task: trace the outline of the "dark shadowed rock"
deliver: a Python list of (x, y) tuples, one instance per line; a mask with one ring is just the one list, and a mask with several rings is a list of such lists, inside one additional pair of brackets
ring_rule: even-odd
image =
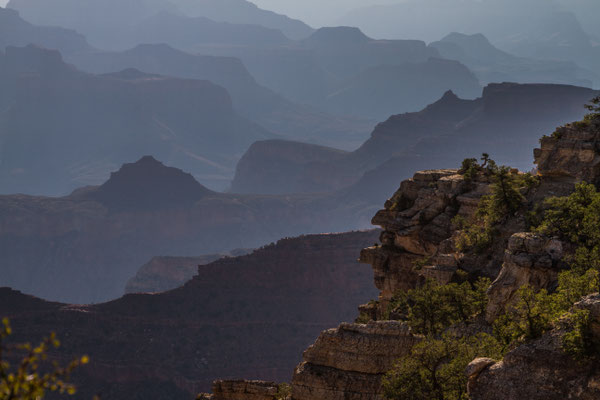
[(184, 286), (172, 291), (150, 295), (129, 295), (109, 303), (86, 306), (80, 306), (46, 302), (5, 288), (0, 290), (0, 315), (9, 317), (18, 339), (34, 341), (54, 330), (63, 341), (59, 356), (68, 358), (81, 354), (89, 354), (92, 363), (75, 376), (80, 396), (89, 397), (96, 393), (108, 393), (111, 399), (127, 399), (136, 393), (147, 393), (149, 387), (156, 392), (150, 396), (175, 399), (188, 399), (197, 393), (209, 391), (213, 380), (243, 377), (289, 382), (294, 365), (300, 361), (302, 351), (324, 328), (355, 318), (355, 304), (366, 301), (374, 295), (369, 268), (357, 264), (356, 257), (360, 249), (376, 240), (378, 231), (324, 235), (314, 235), (282, 240), (246, 256), (222, 259), (198, 269), (198, 274)]
[(140, 267), (135, 276), (128, 281), (125, 289), (125, 293), (153, 293), (167, 291), (181, 286), (191, 279), (196, 275), (200, 265), (205, 265), (224, 257), (231, 257), (245, 255), (252, 251), (248, 249), (237, 249), (227, 253), (206, 255), (195, 257), (154, 257), (147, 263)]
[(109, 180), (100, 186), (90, 197), (114, 210), (129, 210), (144, 209), (151, 210), (174, 207), (189, 207), (211, 192), (195, 180), (192, 175), (176, 168), (166, 166), (151, 156), (144, 156), (135, 163), (125, 164), (116, 172), (111, 173)]

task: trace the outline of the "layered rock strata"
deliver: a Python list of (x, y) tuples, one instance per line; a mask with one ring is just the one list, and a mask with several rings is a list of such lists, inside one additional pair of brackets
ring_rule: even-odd
[(546, 136), (541, 139), (539, 148), (534, 150), (535, 161), (541, 174), (547, 179), (555, 180), (564, 178), (572, 183), (583, 180), (595, 184), (600, 176), (600, 131), (591, 127), (583, 127), (579, 124), (570, 124), (558, 128), (552, 136)]
[[(449, 282), (461, 264), (460, 255), (455, 252), (453, 242), (454, 227), (452, 221), (456, 214), (468, 219), (475, 212), (480, 198), (489, 192), (489, 183), (484, 179), (468, 181), (454, 169), (417, 172), (412, 179), (402, 182), (401, 187), (371, 221), (383, 228), (380, 238), (381, 244), (361, 251), (360, 262), (372, 264), (376, 287), (380, 290), (379, 301), (360, 306), (360, 311), (371, 317), (372, 321), (367, 324), (342, 324), (338, 328), (323, 332), (314, 344), (305, 351), (302, 363), (296, 368), (292, 383), (292, 399), (297, 400), (377, 400), (382, 398), (381, 377), (390, 370), (397, 359), (407, 354), (419, 338), (413, 335), (406, 324), (396, 321), (380, 321), (396, 291), (412, 289), (427, 278), (435, 279), (441, 283)], [(418, 268), (414, 265), (418, 261), (425, 265)]]
[[(473, 251), (460, 252), (456, 247), (457, 229), (453, 221), (457, 215), (467, 220), (473, 216), (483, 196), (490, 193), (490, 183), (484, 175), (468, 181), (455, 170), (432, 170), (419, 172), (412, 179), (402, 182), (401, 187), (371, 221), (383, 228), (380, 238), (382, 244), (362, 250), (359, 261), (373, 265), (376, 286), (380, 291), (379, 301), (360, 306), (361, 316), (375, 320), (387, 318), (388, 306), (397, 290), (410, 290), (429, 277), (443, 284), (450, 282), (458, 269), (468, 272), (472, 277), (485, 276), (496, 278), (489, 291), (490, 301), (486, 316), (489, 323), (514, 302), (518, 289), (524, 285), (552, 290), (556, 287), (558, 274), (564, 267), (563, 256), (572, 250), (559, 240), (531, 233), (523, 233), (527, 226), (523, 213), (507, 215), (495, 229), (494, 243), (480, 254)], [(373, 327), (387, 322), (373, 321), (366, 325), (344, 324), (337, 329), (324, 332), (304, 354), (304, 362), (296, 369), (292, 387), (294, 400), (381, 400), (381, 376), (391, 368), (395, 359), (408, 352), (417, 339), (406, 330), (403, 337), (399, 331), (407, 328), (398, 321), (391, 326), (403, 340), (396, 338), (388, 344), (390, 353), (383, 355), (377, 352), (383, 347), (370, 348), (372, 343), (384, 344), (386, 335), (372, 331), (367, 334), (361, 327)], [(491, 359), (476, 359), (468, 366), (469, 388), (472, 400), (599, 398), (600, 373), (588, 363), (577, 363), (561, 349), (561, 338), (566, 331), (557, 328), (540, 339), (513, 349), (501, 363)], [(532, 206), (550, 196), (570, 194), (576, 182), (586, 181), (597, 183), (600, 172), (600, 131), (590, 125), (574, 124), (559, 128), (553, 136), (542, 139), (540, 149), (534, 151), (542, 184), (526, 194), (528, 205)], [(600, 297), (590, 297), (577, 306), (591, 310), (594, 334), (600, 338)], [(352, 343), (351, 352), (346, 346)]]
[[(459, 266), (460, 260), (454, 249), (452, 238), (455, 228), (451, 220), (457, 215), (468, 218), (476, 211), (480, 198), (489, 192), (489, 182), (481, 181), (467, 181), (454, 169), (417, 172), (412, 179), (402, 182), (400, 188), (374, 217), (372, 223), (383, 228), (380, 238), (381, 246), (370, 247), (361, 252), (360, 261), (371, 265), (374, 272), (375, 285), (381, 292), (379, 299), (384, 304), (389, 301), (397, 290), (410, 290), (426, 278), (432, 278), (446, 284)], [(417, 261), (427, 264), (421, 268), (414, 268)]]
[(379, 399), (381, 390), (381, 378), (384, 373), (391, 369), (395, 361), (406, 354), (419, 339), (411, 333), (409, 328), (405, 323), (394, 321), (372, 321), (367, 324), (357, 324), (343, 323), (338, 328), (324, 331), (313, 345), (304, 352), (304, 361), (296, 368), (292, 383), (294, 400), (323, 399), (349, 399), (356, 400)]
[(276, 400), (278, 393), (278, 385), (272, 382), (239, 380), (216, 380), (213, 385), (213, 395), (209, 398), (212, 400)]

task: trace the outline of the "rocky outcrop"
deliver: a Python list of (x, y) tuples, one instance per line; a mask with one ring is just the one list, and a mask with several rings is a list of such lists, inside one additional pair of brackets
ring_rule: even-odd
[[(464, 177), (455, 170), (430, 170), (416, 173), (413, 178), (402, 182), (400, 188), (385, 205), (385, 209), (379, 211), (372, 220), (373, 224), (382, 226), (383, 231), (380, 237), (381, 245), (364, 249), (361, 253), (360, 261), (372, 265), (374, 271), (376, 287), (381, 290), (380, 301), (389, 301), (398, 289), (406, 290), (414, 288), (417, 283), (427, 278), (437, 279), (441, 283), (447, 283), (459, 266), (460, 260), (452, 244), (452, 237), (455, 228), (451, 220), (457, 215), (467, 218), (473, 214), (481, 197), (488, 193), (489, 182), (465, 182)], [(417, 261), (423, 261), (425, 266), (419, 269), (414, 267)]]
[(211, 400), (276, 400), (278, 392), (278, 385), (272, 382), (239, 380), (218, 380), (213, 383), (212, 395)]
[[(471, 400), (558, 400), (571, 399), (590, 400), (600, 398), (600, 372), (597, 367), (597, 360), (576, 360), (562, 349), (562, 338), (565, 333), (563, 328), (557, 327), (539, 339), (522, 345), (509, 352), (502, 361), (493, 363), (474, 360), (466, 371), (469, 376), (469, 392)], [(600, 296), (597, 294), (589, 296), (574, 306), (577, 308), (589, 310), (592, 323), (592, 331), (595, 338), (600, 338)]]
[(580, 123), (575, 123), (559, 127), (553, 135), (543, 137), (540, 142), (541, 146), (534, 151), (535, 160), (539, 172), (546, 181), (563, 181), (568, 190), (575, 183), (583, 181), (590, 183), (598, 184), (600, 177), (600, 130)]
[(394, 321), (372, 321), (367, 324), (341, 324), (338, 328), (324, 331), (313, 345), (304, 352), (304, 361), (296, 368), (292, 382), (293, 400), (311, 400), (315, 399), (330, 400), (344, 399), (363, 400), (381, 399), (381, 379), (383, 374), (391, 369), (395, 361), (406, 354), (419, 339), (412, 334), (405, 323)]
[(561, 267), (564, 267), (563, 259), (563, 242), (532, 233), (516, 233), (509, 240), (502, 268), (498, 276), (488, 291), (489, 303), (486, 312), (486, 318), (490, 323), (515, 301), (516, 292), (523, 286), (529, 286), (539, 289), (543, 288), (550, 290), (555, 287)]

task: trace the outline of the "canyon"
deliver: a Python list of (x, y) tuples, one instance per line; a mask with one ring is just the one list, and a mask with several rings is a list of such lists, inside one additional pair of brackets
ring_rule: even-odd
[(49, 302), (6, 288), (0, 289), (0, 314), (9, 318), (19, 340), (35, 341), (54, 330), (64, 344), (54, 355), (65, 359), (80, 353), (90, 355), (91, 363), (74, 377), (79, 387), (78, 395), (89, 397), (98, 394), (107, 399), (141, 398), (156, 394), (175, 399), (189, 399), (197, 393), (210, 390), (212, 380), (219, 378), (252, 377), (266, 380), (289, 381), (294, 365), (300, 361), (301, 350), (307, 346), (322, 329), (354, 317), (354, 303), (367, 301), (375, 295), (369, 270), (355, 260), (360, 249), (376, 241), (379, 231), (368, 231), (337, 234), (313, 235), (284, 239), (244, 256), (225, 258), (197, 268), (196, 275), (181, 287), (170, 291), (153, 294), (129, 294), (117, 300), (102, 304), (80, 305)]

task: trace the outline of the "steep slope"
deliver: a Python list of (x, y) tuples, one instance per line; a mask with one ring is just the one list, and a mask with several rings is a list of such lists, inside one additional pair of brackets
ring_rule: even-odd
[(0, 169), (0, 193), (64, 194), (81, 185), (101, 183), (112, 169), (125, 162), (150, 154), (188, 169), (198, 178), (216, 188), (224, 188), (232, 175), (235, 162), (253, 141), (274, 136), (263, 129), (238, 116), (233, 109), (230, 97), (224, 89), (207, 81), (178, 79), (147, 75), (133, 71), (101, 76), (85, 74), (63, 63), (60, 53), (28, 46), (24, 48), (8, 47), (5, 55), (0, 55), (0, 84), (6, 88), (0, 95), (0, 104), (6, 105), (0, 121), (2, 165)]
[(301, 21), (289, 18), (290, 17), (259, 8), (255, 4), (245, 0), (171, 0), (184, 13), (191, 16), (203, 16), (218, 21), (242, 24), (255, 24), (282, 31), (288, 37), (295, 40), (302, 39), (310, 35), (313, 31), (313, 29)]
[(437, 99), (449, 90), (456, 92), (460, 97), (470, 99), (480, 97), (481, 89), (478, 79), (463, 65), (454, 61), (432, 58), (424, 62), (416, 63), (406, 63), (395, 66), (391, 65), (384, 65), (365, 69), (353, 77), (340, 83), (329, 95), (324, 102), (324, 107), (333, 112), (368, 116), (376, 120), (382, 120), (396, 113), (400, 110), (406, 112), (419, 110), (431, 103), (433, 99)]
[(150, 157), (144, 157), (137, 162), (125, 165), (101, 186), (80, 188), (68, 196), (56, 198), (19, 195), (0, 196), (0, 247), (4, 260), (0, 268), (0, 285), (8, 286), (49, 299), (81, 303), (104, 301), (121, 295), (127, 283), (139, 267), (154, 256), (193, 256), (222, 253), (241, 248), (256, 248), (279, 238), (307, 233), (345, 231), (363, 226), (347, 213), (331, 211), (339, 206), (322, 197), (301, 195), (292, 196), (241, 195), (216, 193), (207, 189), (181, 170), (168, 167)]
[(105, 1), (87, 0), (54, 0), (50, 1), (28, 0), (12, 0), (8, 2), (7, 7), (18, 11), (24, 19), (38, 25), (59, 26), (75, 30), (86, 36), (90, 43), (99, 48), (123, 48), (122, 40), (130, 33), (130, 28), (138, 22), (159, 12), (165, 10), (175, 11), (175, 6), (164, 0), (109, 0)]
[(290, 43), (289, 39), (285, 37), (281, 31), (266, 28), (258, 25), (238, 24), (233, 24), (225, 22), (217, 22), (204, 17), (187, 17), (164, 11), (141, 21), (134, 28), (128, 45), (134, 45), (140, 43), (168, 43), (180, 48), (193, 50), (199, 49), (203, 46), (216, 46), (220, 45), (237, 46), (268, 47), (286, 45)]
[(53, 49), (57, 49), (66, 54), (78, 54), (92, 50), (83, 36), (72, 30), (54, 27), (42, 27), (33, 25), (23, 20), (15, 10), (8, 9), (0, 7), (0, 50), (2, 51), (8, 46), (24, 46), (29, 44), (33, 44)]
[(135, 68), (146, 72), (182, 78), (208, 80), (225, 88), (230, 94), (236, 111), (271, 131), (286, 137), (298, 140), (353, 149), (357, 147), (363, 142), (372, 126), (367, 122), (354, 118), (333, 116), (304, 105), (295, 104), (256, 82), (239, 60), (231, 57), (222, 57), (194, 55), (177, 50), (165, 44), (141, 45), (123, 52), (93, 52), (67, 59), (83, 70), (94, 73), (105, 73), (130, 68)]
[[(371, 214), (381, 198), (389, 197), (389, 187), (396, 185), (399, 178), (407, 178), (414, 169), (441, 168), (447, 165), (457, 165), (465, 158), (484, 153), (489, 153), (500, 162), (527, 170), (532, 168), (529, 149), (534, 147), (541, 132), (546, 132), (568, 121), (581, 118), (585, 111), (583, 105), (598, 93), (590, 89), (571, 86), (553, 85), (523, 85), (506, 83), (490, 85), (484, 89), (482, 97), (474, 100), (464, 100), (449, 91), (441, 99), (418, 112), (394, 115), (376, 127), (371, 136), (359, 149), (333, 161), (307, 162), (302, 166), (303, 173), (290, 175), (285, 187), (271, 186), (271, 193), (283, 193), (284, 188), (293, 187), (298, 191), (311, 192), (316, 186), (322, 191), (338, 190), (333, 196), (334, 202), (368, 209)], [(245, 187), (242, 180), (253, 182), (268, 182), (264, 169), (257, 163), (239, 163), (234, 180), (236, 187)], [(268, 157), (268, 146), (259, 142), (241, 159), (246, 160)], [(284, 171), (288, 168), (299, 169), (295, 161), (288, 166), (280, 165), (278, 169)], [(318, 173), (327, 170), (327, 175)]]
[(376, 40), (367, 36), (357, 28), (340, 26), (341, 27), (323, 27), (314, 32), (311, 36), (300, 42), (301, 46), (312, 51), (318, 59), (321, 66), (328, 72), (341, 79), (347, 79), (368, 68), (383, 65), (397, 65), (409, 62), (424, 62), (430, 58), (439, 56), (437, 50), (428, 47), (421, 40)]
[[(423, 375), (431, 372), (434, 382), (438, 371), (450, 365), (444, 359), (453, 356), (445, 346), (451, 346), (452, 339), (444, 339), (444, 351), (416, 353), (406, 360), (415, 370), (404, 370), (394, 366), (398, 358), (406, 356), (414, 345), (428, 338), (416, 334), (420, 328), (414, 318), (434, 315), (402, 303), (420, 300), (411, 297), (410, 290), (421, 287), (428, 278), (441, 286), (485, 276), (496, 280), (488, 287), (486, 306), (480, 309), (469, 319), (447, 325), (445, 332), (432, 334), (443, 337), (445, 333), (459, 341), (486, 332), (498, 335), (491, 322), (506, 311), (511, 319), (520, 313), (512, 308), (519, 296), (517, 290), (527, 285), (534, 290), (545, 289), (546, 296), (564, 284), (558, 274), (572, 267), (570, 255), (575, 251), (564, 236), (549, 237), (530, 230), (529, 210), (549, 197), (573, 193), (575, 182), (599, 182), (598, 142), (600, 133), (598, 114), (591, 113), (584, 121), (559, 127), (554, 134), (541, 138), (541, 148), (533, 150), (538, 168), (537, 183), (522, 191), (521, 203), (515, 212), (506, 212), (494, 225), (490, 242), (479, 248), (459, 243), (466, 231), (456, 222), (458, 217), (468, 221), (481, 212), (483, 199), (499, 195), (497, 181), (480, 164), (472, 175), (457, 169), (430, 170), (417, 172), (412, 179), (403, 181), (398, 190), (373, 217), (373, 224), (382, 226), (381, 243), (362, 250), (360, 260), (372, 266), (375, 276), (374, 283), (380, 291), (378, 300), (359, 306), (360, 320), (368, 323), (341, 324), (338, 328), (324, 331), (303, 354), (303, 361), (293, 373), (291, 400), (330, 400), (343, 399), (378, 400), (386, 397), (384, 376), (405, 388), (415, 384), (418, 398), (431, 398), (431, 392), (441, 398), (457, 388), (444, 387), (436, 392), (427, 391), (428, 382), (418, 379), (419, 367), (423, 364)], [(600, 337), (600, 299), (597, 292), (581, 298), (580, 291), (566, 285), (569, 291), (569, 307), (533, 337), (520, 337), (511, 343), (503, 359), (475, 358), (466, 368), (458, 367), (453, 374), (465, 374), (463, 391), (472, 399), (559, 399), (570, 398), (593, 399), (598, 397), (597, 343)], [(532, 311), (532, 307), (546, 307), (549, 303), (523, 298), (523, 324), (531, 324), (533, 319), (542, 317), (542, 313)], [(575, 355), (564, 340), (566, 333), (580, 334), (577, 345), (588, 352)], [(585, 313), (587, 322), (576, 323), (572, 313), (578, 310)], [(422, 299), (420, 306), (426, 308), (432, 305), (433, 299)], [(523, 176), (519, 171), (513, 171), (514, 177)], [(233, 390), (227, 398), (236, 398)], [(587, 292), (598, 288), (594, 283)]]
[(246, 256), (225, 259), (200, 267), (196, 276), (184, 286), (173, 291), (152, 295), (128, 295), (113, 302), (89, 306), (71, 306), (39, 300), (8, 289), (0, 289), (0, 315), (10, 317), (16, 335), (22, 340), (35, 340), (49, 331), (55, 331), (64, 341), (58, 356), (63, 357), (81, 353), (88, 353), (92, 363), (75, 378), (80, 386), (79, 395), (86, 398), (101, 392), (106, 399), (155, 398), (188, 399), (200, 391), (208, 391), (212, 380), (218, 377), (251, 376), (264, 379), (289, 380), (292, 368), (299, 360), (301, 350), (325, 327), (353, 318), (355, 302), (365, 301), (374, 294), (370, 282), (371, 272), (356, 262), (357, 251), (376, 240), (378, 231), (326, 235), (314, 235), (282, 240)]
[(128, 281), (125, 289), (125, 293), (151, 293), (162, 292), (180, 287), (193, 278), (196, 274), (199, 266), (208, 264), (225, 257), (229, 257), (245, 255), (252, 251), (238, 248), (226, 254), (213, 254), (196, 257), (154, 257), (148, 262), (139, 268), (135, 276)]
[(298, 39), (309, 35), (313, 30), (302, 22), (258, 8), (253, 4), (244, 0), (211, 1), (163, 0), (112, 0), (100, 2), (93, 0), (76, 1), (72, 0), (54, 0), (50, 1), (28, 0), (11, 0), (6, 6), (19, 11), (25, 19), (34, 23), (44, 25), (61, 26), (76, 30), (84, 34), (93, 44), (106, 49), (122, 49), (138, 43), (129, 43), (128, 39), (132, 33), (131, 28), (145, 19), (162, 12), (176, 13), (184, 16), (209, 18), (217, 21), (241, 24), (259, 25), (282, 31), (291, 38)]
[(377, 40), (364, 35), (359, 29), (348, 27), (320, 28), (307, 39), (284, 46), (276, 46), (271, 48), (230, 46), (203, 46), (194, 48), (208, 54), (234, 56), (240, 58), (260, 83), (295, 101), (310, 104), (333, 113), (352, 115), (374, 119), (384, 119), (392, 113), (412, 111), (432, 102), (447, 90), (452, 89), (467, 97), (477, 97), (481, 92), (476, 78), (460, 63), (432, 59), (440, 56), (437, 50), (418, 40)]
[[(449, 1), (429, 0), (408, 0), (400, 3), (361, 7), (342, 18), (340, 23), (359, 27), (369, 34), (376, 37), (399, 38), (416, 37), (429, 41), (437, 40), (450, 32), (462, 32), (466, 34), (482, 33), (502, 49), (522, 57), (557, 60), (572, 62), (592, 71), (597, 71), (600, 60), (600, 50), (579, 22), (578, 17), (585, 15), (586, 26), (596, 26), (591, 23), (591, 16), (597, 14), (597, 6), (590, 1), (585, 0), (575, 3), (562, 1), (550, 2), (542, 0), (506, 0), (502, 1), (454, 0)], [(598, 29), (592, 28), (596, 34)]]
[[(271, 194), (330, 191), (332, 188), (328, 185), (319, 185), (319, 178), (323, 174), (316, 169), (313, 164), (324, 165), (334, 163), (344, 157), (345, 152), (335, 149), (302, 143), (276, 140), (255, 142), (239, 161), (236, 170), (236, 174), (231, 186), (231, 191), (237, 193), (256, 193)], [(302, 181), (307, 174), (305, 170), (310, 165), (316, 175), (310, 177), (310, 182)]]
[(514, 56), (495, 47), (482, 34), (466, 35), (458, 33), (451, 33), (439, 41), (431, 43), (429, 46), (436, 48), (444, 58), (458, 61), (470, 68), (478, 77), (482, 83), (501, 82), (536, 83), (556, 83), (592, 87), (595, 83), (600, 85), (600, 76), (590, 71), (584, 70), (572, 62), (565, 61), (539, 60)]

